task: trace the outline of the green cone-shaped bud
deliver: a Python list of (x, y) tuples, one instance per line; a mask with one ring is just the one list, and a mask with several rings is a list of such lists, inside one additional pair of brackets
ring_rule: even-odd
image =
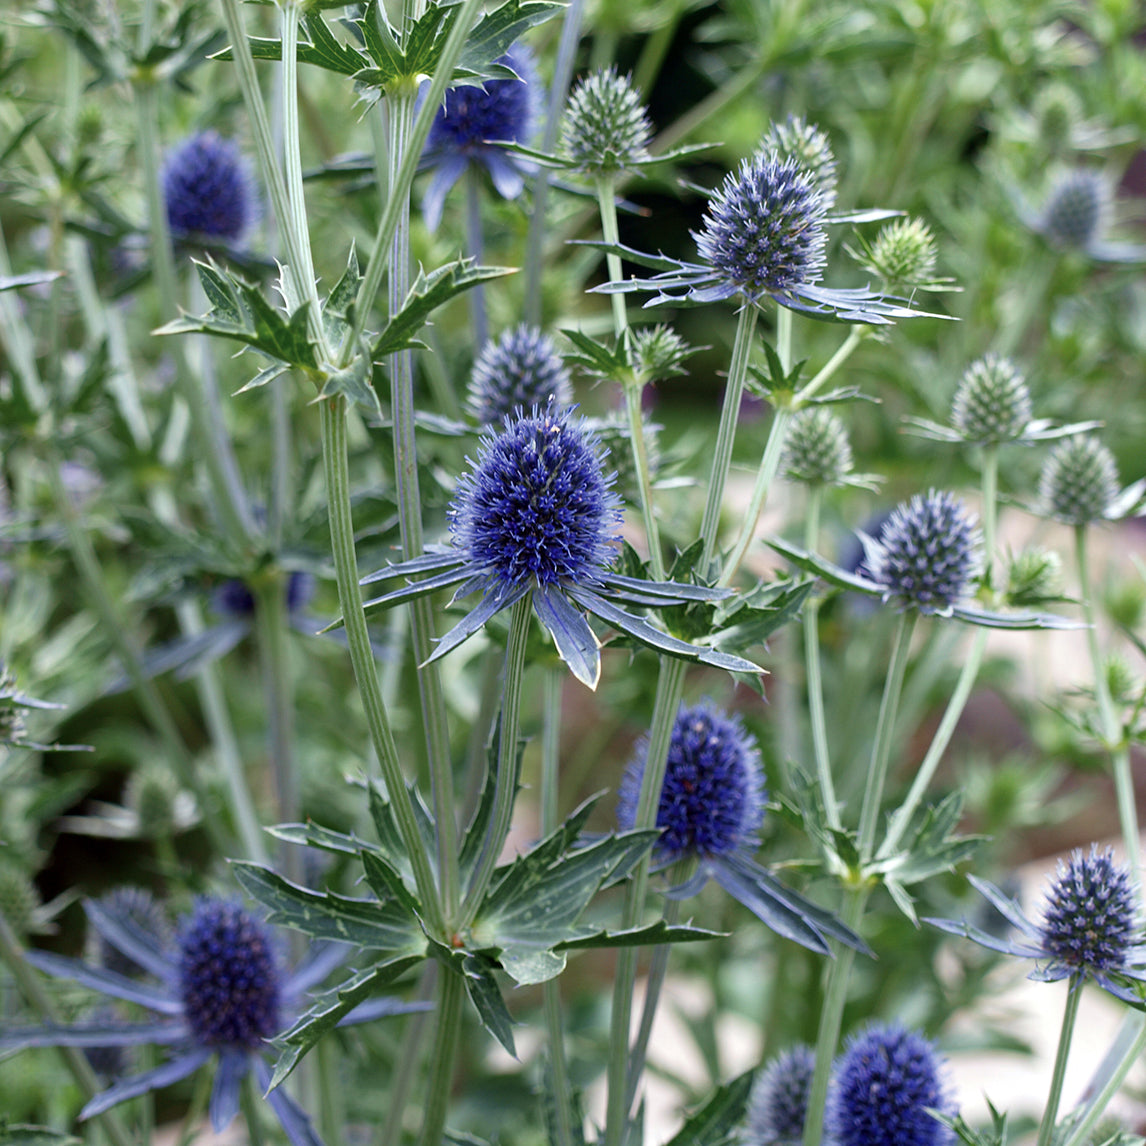
[(137, 814), (139, 822), (139, 832), (142, 837), (153, 838), (170, 834), (176, 827), (176, 803), (179, 793), (178, 785), (170, 774), (158, 767), (143, 767), (135, 772), (127, 782), (124, 797), (125, 805)]
[(856, 254), (860, 264), (867, 272), (880, 280), (889, 291), (903, 292), (934, 281), (937, 256), (937, 244), (929, 226), (921, 219), (897, 219), (883, 226), (870, 244), (861, 244), (861, 251)]
[(973, 442), (996, 443), (1017, 440), (1031, 420), (1031, 401), (1029, 391), (1024, 378), (1009, 359), (990, 353), (971, 364), (964, 373), (953, 400), (951, 422), (966, 440)]
[(838, 417), (825, 407), (813, 407), (798, 412), (793, 418), (788, 430), (782, 464), (785, 475), (791, 480), (813, 485), (829, 485), (841, 483), (852, 470), (854, 465), (852, 452), (844, 425)]
[(824, 210), (831, 210), (836, 201), (837, 183), (836, 161), (827, 136), (820, 128), (798, 116), (789, 116), (784, 123), (773, 122), (763, 139), (760, 150), (775, 152), (781, 160), (792, 159), (811, 177), (813, 189), (819, 192)]
[(1116, 464), (1111, 453), (1098, 439), (1088, 436), (1079, 436), (1065, 440), (1052, 451), (1045, 462), (1040, 479), (1039, 491), (1045, 514), (1067, 524), (1079, 526), (1103, 519), (1118, 494), (1118, 476)]
[(26, 936), (33, 928), (36, 910), (41, 906), (41, 898), (32, 880), (22, 868), (9, 860), (0, 860), (0, 912), (18, 936)]
[(570, 95), (565, 112), (562, 142), (564, 154), (585, 174), (603, 174), (619, 172), (633, 163), (646, 159), (652, 128), (645, 108), (629, 77), (620, 75), (611, 68), (596, 72), (579, 82)]

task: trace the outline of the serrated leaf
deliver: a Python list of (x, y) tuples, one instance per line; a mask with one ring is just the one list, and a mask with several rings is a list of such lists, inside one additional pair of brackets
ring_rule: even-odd
[(460, 962), (466, 989), (483, 1025), (512, 1057), (516, 1057), (515, 1045), (512, 1030), (514, 1024), (496, 981), (494, 964), (485, 956), (469, 953)]
[(483, 282), (515, 273), (515, 268), (477, 266), (468, 258), (444, 265), (427, 274), (421, 268), (401, 308), (389, 321), (373, 344), (372, 355), (376, 362), (391, 354), (420, 345), (414, 336), (425, 324), (433, 310), (458, 294)]
[(373, 365), (367, 353), (363, 351), (358, 353), (346, 367), (327, 374), (320, 393), (320, 398), (329, 398), (340, 394), (371, 415), (382, 418), (382, 411), (380, 401), (373, 385)]
[(350, 327), (353, 306), (356, 300), (357, 292), (362, 277), (354, 243), (352, 242), (345, 271), (333, 288), (323, 304), (323, 323), (329, 343), (336, 347), (340, 346)]
[[(353, 76), (369, 64), (369, 58), (352, 47), (339, 41), (320, 14), (312, 12), (301, 19), (306, 39), (300, 38), (297, 47), (297, 57), (299, 62), (311, 64), (347, 76)], [(282, 56), (281, 40), (249, 37), (248, 42), (253, 59), (281, 61)], [(212, 59), (233, 60), (233, 49), (228, 47), (213, 55)]]
[(269, 1089), (277, 1087), (292, 1071), (309, 1049), (331, 1030), (357, 1006), (399, 978), (424, 959), (425, 955), (408, 955), (389, 960), (354, 975), (343, 985), (319, 997), (315, 1004), (290, 1027), (273, 1041), (273, 1045), (280, 1048), (280, 1056), (275, 1065)]
[(345, 897), (329, 892), (317, 892), (297, 886), (270, 870), (248, 861), (235, 861), (234, 868), (237, 879), (246, 891), (269, 910), (269, 921), (292, 927), (310, 936), (398, 954), (425, 957), (425, 938), (414, 912), (396, 900), (383, 902)]
[(304, 823), (280, 824), (267, 829), (268, 833), (278, 839), (295, 844), (312, 847), (338, 854), (357, 855), (367, 849), (376, 849), (376, 845), (363, 840), (353, 834), (344, 834), (320, 826), (311, 822)]
[(669, 1141), (668, 1146), (729, 1146), (740, 1141), (740, 1128), (746, 1116), (748, 1100), (754, 1077), (754, 1071), (749, 1071), (717, 1089), (704, 1105), (687, 1117), (682, 1129)]
[(470, 33), (458, 62), (458, 69), (481, 75), (528, 29), (550, 18), (566, 6), (562, 3), (542, 2), (542, 0), (511, 0), (479, 21)]
[(567, 360), (591, 373), (597, 374), (609, 380), (620, 381), (631, 372), (627, 357), (622, 346), (609, 347), (576, 330), (563, 328), (561, 332), (577, 348), (578, 353), (566, 356)]

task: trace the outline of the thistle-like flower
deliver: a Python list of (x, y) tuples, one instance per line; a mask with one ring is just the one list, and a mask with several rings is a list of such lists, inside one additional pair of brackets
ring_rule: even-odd
[(852, 450), (843, 422), (827, 407), (810, 407), (796, 413), (789, 425), (781, 465), (787, 479), (815, 486), (829, 486), (843, 483), (854, 468)]
[(835, 206), (838, 181), (836, 161), (827, 135), (817, 125), (807, 122), (803, 117), (790, 115), (783, 123), (773, 122), (761, 141), (761, 151), (773, 151), (782, 160), (793, 160), (810, 176), (813, 188), (818, 192), (825, 211), (830, 211)]
[(1080, 435), (1063, 441), (1048, 455), (1040, 477), (1039, 494), (1044, 514), (1070, 525), (1081, 526), (1108, 518), (1119, 499), (1119, 478), (1114, 456), (1096, 437)]
[(933, 1044), (917, 1033), (896, 1025), (875, 1025), (850, 1039), (835, 1068), (825, 1119), (826, 1137), (836, 1146), (943, 1146), (952, 1141), (953, 1133), (928, 1111), (933, 1110), (951, 1117), (957, 1111), (944, 1077), (944, 1064)]
[(617, 174), (649, 158), (647, 148), (652, 136), (652, 127), (647, 111), (629, 77), (620, 75), (614, 68), (595, 72), (578, 83), (569, 96), (562, 127), (562, 151), (576, 170), (586, 175)]
[[(127, 1100), (177, 1082), (218, 1057), (209, 1111), (215, 1132), (225, 1130), (238, 1112), (242, 1081), (252, 1069), (263, 1092), (270, 1086), (271, 1070), (261, 1055), (267, 1040), (283, 1030), (308, 990), (318, 985), (344, 958), (348, 950), (342, 945), (321, 946), (292, 974), (285, 973), (270, 930), (236, 902), (210, 898), (201, 900), (181, 924), (174, 950), (166, 948), (128, 912), (106, 902), (85, 902), (88, 919), (106, 941), (160, 982), (156, 986), (95, 966), (41, 951), (27, 951), (26, 959), (46, 974), (70, 980), (153, 1011), (158, 1018), (136, 1023), (105, 1019), (69, 1026), (48, 1026), (0, 1031), (0, 1050), (37, 1046), (118, 1047), (149, 1044), (174, 1048), (172, 1057), (158, 1067), (117, 1082), (89, 1101), (79, 1115), (87, 1119)], [(320, 1141), (306, 1114), (284, 1089), (275, 1089), (266, 1097), (293, 1146), (318, 1146)], [(345, 1017), (341, 1025), (422, 1009), (424, 1005), (379, 998), (364, 1004)]]
[[(829, 952), (825, 937), (829, 935), (862, 950), (864, 944), (835, 918), (783, 885), (750, 857), (759, 844), (758, 832), (763, 822), (766, 792), (762, 761), (757, 743), (736, 714), (726, 714), (707, 701), (695, 706), (681, 705), (673, 727), (655, 825), (662, 830), (653, 855), (662, 868), (683, 860), (697, 860), (699, 869), (691, 880), (669, 892), (671, 898), (684, 898), (697, 893), (710, 877), (779, 934), (821, 953)], [(619, 788), (617, 814), (619, 827), (629, 831), (635, 824), (649, 746), (647, 736), (639, 741)]]
[(800, 1044), (774, 1058), (755, 1081), (749, 1102), (745, 1138), (746, 1146), (798, 1146), (802, 1140), (807, 1111), (809, 1093), (815, 1066), (815, 1054), (811, 1047)]
[(964, 373), (954, 397), (951, 414), (951, 423), (968, 442), (993, 443), (1019, 440), (1031, 420), (1032, 412), (1030, 394), (1025, 379), (1011, 361), (994, 353), (989, 353), (971, 364)]
[(1146, 259), (1146, 246), (1110, 241), (1107, 236), (1115, 217), (1114, 186), (1105, 175), (1092, 169), (1080, 168), (1060, 174), (1054, 182), (1040, 210), (1035, 213), (1025, 212), (1027, 223), (1053, 247), (1060, 250), (1081, 252), (1096, 262), (1138, 262)]
[(989, 882), (969, 875), (970, 881), (1020, 934), (1014, 939), (992, 935), (962, 920), (928, 919), (929, 923), (953, 935), (961, 935), (991, 950), (1039, 962), (1027, 978), (1042, 981), (1093, 979), (1100, 987), (1121, 1000), (1142, 1005), (1146, 989), (1136, 985), (1146, 982), (1146, 950), (1135, 906), (1135, 893), (1129, 870), (1114, 862), (1112, 851), (1092, 845), (1088, 855), (1077, 849), (1066, 863), (1060, 861), (1048, 890), (1041, 923), (1030, 921), (1019, 904)]
[(431, 231), (438, 227), (448, 192), (472, 164), (486, 169), (497, 191), (503, 198), (512, 199), (520, 196), (529, 166), (498, 144), (527, 142), (535, 127), (538, 83), (533, 56), (523, 45), (514, 45), (495, 62), (513, 71), (518, 79), (489, 79), (481, 86), (463, 85), (450, 88), (430, 130), (422, 164), (435, 170), (422, 202), (423, 217)]
[(192, 237), (229, 244), (239, 243), (257, 216), (253, 177), (237, 145), (209, 130), (193, 136), (171, 150), (166, 157), (161, 176), (163, 193), (171, 233), (178, 238)]
[(886, 289), (897, 294), (903, 294), (918, 290), (931, 291), (957, 290), (953, 279), (935, 276), (938, 253), (937, 243), (927, 222), (916, 218), (895, 219), (884, 225), (871, 242), (860, 236), (856, 236), (856, 248), (845, 243), (845, 248), (865, 271), (882, 282)]
[(469, 387), (469, 407), (476, 420), (484, 427), (498, 424), (519, 409), (545, 408), (551, 400), (559, 406), (568, 406), (572, 400), (572, 387), (569, 372), (551, 339), (536, 328), (523, 323), (503, 333), (498, 340), (486, 342), (473, 366)]
[(366, 603), (368, 609), (388, 606), (455, 585), (454, 601), (480, 591), (481, 602), (440, 640), (431, 659), (437, 659), (477, 632), (492, 616), (530, 594), (536, 618), (551, 635), (559, 653), (580, 680), (595, 688), (600, 672), (599, 642), (582, 611), (588, 612), (653, 649), (737, 672), (759, 672), (752, 662), (677, 639), (617, 606), (615, 601), (651, 607), (722, 598), (727, 592), (671, 582), (651, 582), (611, 573), (619, 539), (620, 503), (604, 470), (596, 435), (569, 409), (550, 405), (506, 419), (502, 433), (487, 432), (471, 471), (461, 477), (448, 513), (452, 542), (450, 548), (387, 567), (363, 579), (363, 585), (396, 577), (433, 575)]
[(884, 526), (878, 540), (862, 535), (866, 568), (872, 580), (883, 587), (884, 599), (895, 599), (926, 614), (950, 614), (952, 607), (969, 594), (980, 568), (981, 536), (973, 517), (952, 493), (932, 490), (898, 506)]
[(795, 158), (785, 158), (773, 149), (763, 149), (741, 163), (712, 196), (700, 233), (694, 233), (701, 262), (694, 263), (617, 248), (626, 258), (661, 272), (651, 277), (604, 284), (594, 289), (604, 293), (624, 293), (637, 290), (655, 291), (649, 306), (664, 302), (698, 304), (737, 297), (756, 306), (768, 298), (780, 305), (828, 321), (888, 324), (895, 318), (915, 316), (921, 313), (866, 288), (844, 290), (821, 286), (829, 223), (884, 218), (893, 213), (881, 211), (829, 216), (814, 173)]

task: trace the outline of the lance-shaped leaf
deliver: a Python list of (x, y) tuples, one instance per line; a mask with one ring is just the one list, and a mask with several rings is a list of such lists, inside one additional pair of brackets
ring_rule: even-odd
[(357, 835), (340, 833), (308, 821), (304, 823), (281, 824), (266, 829), (270, 835), (285, 842), (316, 848), (337, 854), (358, 855), (365, 850), (377, 850), (376, 845), (361, 839)]
[(731, 1146), (742, 1141), (741, 1131), (747, 1112), (748, 1101), (755, 1073), (749, 1071), (717, 1089), (707, 1101), (687, 1118), (682, 1128), (669, 1142), (667, 1146)]
[[(394, 870), (399, 871), (410, 889), (415, 886), (412, 869), (398, 824), (390, 803), (376, 783), (367, 783), (369, 809), (379, 840), (379, 851)], [(436, 834), (432, 817), (415, 785), (411, 784), (408, 788), (410, 802), (420, 837), (432, 864), (436, 868)]]
[(248, 861), (235, 861), (236, 878), (247, 892), (267, 908), (269, 921), (286, 925), (317, 938), (352, 944), (361, 948), (375, 949), (394, 954), (424, 956), (426, 947), (425, 937), (414, 911), (404, 903), (393, 900), (386, 902), (345, 897), (329, 892), (317, 892), (297, 886), (270, 870)]
[(548, 0), (511, 0), (482, 18), (475, 26), (468, 37), (459, 60), (458, 69), (479, 76), (488, 74), (490, 66), (505, 53), (525, 31), (545, 21), (564, 9), (565, 3), (555, 3)]
[(286, 317), (264, 298), (261, 289), (222, 269), (213, 260), (206, 263), (196, 261), (195, 266), (212, 309), (199, 318), (185, 315), (164, 325), (153, 332), (158, 335), (201, 333), (237, 340), (270, 357), (291, 365), (314, 369), (317, 365), (314, 345), (310, 342), (307, 324), (307, 303), (302, 305)]
[(515, 268), (477, 266), (472, 259), (461, 259), (426, 273), (421, 267), (399, 311), (393, 315), (373, 343), (372, 354), (376, 361), (404, 349), (424, 346), (414, 336), (425, 324), (433, 310), (457, 295), (481, 283), (515, 273)]
[(553, 950), (561, 952), (603, 948), (616, 948), (663, 945), (672, 943), (705, 941), (726, 937), (726, 933), (718, 932), (683, 924), (672, 925), (661, 919), (649, 925), (613, 931), (604, 929), (562, 941), (554, 945)]
[(31, 286), (45, 285), (63, 277), (65, 272), (53, 270), (42, 270), (13, 275), (0, 275), (0, 292)]
[(270, 1089), (277, 1087), (291, 1072), (306, 1053), (320, 1038), (338, 1025), (356, 1007), (393, 982), (426, 958), (424, 954), (401, 956), (382, 962), (352, 976), (346, 983), (320, 996), (312, 1007), (273, 1042), (281, 1050), (270, 1083)]

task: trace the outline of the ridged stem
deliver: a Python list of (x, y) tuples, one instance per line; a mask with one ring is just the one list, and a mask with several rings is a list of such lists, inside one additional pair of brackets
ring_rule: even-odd
[[(602, 174), (597, 177), (595, 184), (604, 242), (613, 245), (619, 244), (619, 232), (615, 198), (616, 180), (611, 175)], [(628, 326), (626, 303), (624, 294), (614, 292), (611, 296), (614, 331), (619, 343), (624, 339)], [(622, 277), (621, 257), (611, 252), (606, 252), (606, 264), (610, 283), (620, 282)]]
[[(868, 329), (865, 325), (852, 325), (848, 336), (824, 366), (800, 389), (798, 397), (802, 402), (813, 395), (838, 372), (862, 341)], [(784, 367), (790, 370), (790, 361)]]
[(1112, 1099), (1119, 1091), (1128, 1073), (1146, 1050), (1146, 1022), (1141, 1012), (1131, 1012), (1124, 1022), (1123, 1030), (1128, 1032), (1129, 1036), (1118, 1060), (1106, 1074), (1100, 1089), (1086, 1104), (1085, 1113), (1061, 1146), (1079, 1146), (1092, 1140), (1091, 1133)]
[(371, 737), (379, 762), (396, 822), (412, 866), (420, 901), (431, 930), (444, 935), (445, 921), (430, 859), (425, 852), (379, 687), (376, 664), (361, 600), (354, 540), (346, 432), (346, 400), (337, 395), (320, 403), (322, 442), (333, 553), (340, 601), (354, 673), (362, 699)]
[(502, 689), (502, 705), (500, 722), (496, 773), (490, 827), (473, 876), (463, 901), (459, 930), (468, 927), (473, 921), (491, 881), (503, 846), (511, 826), (516, 791), (515, 778), (517, 751), (520, 723), (520, 703), (525, 661), (532, 611), (532, 591), (513, 605), (510, 615)]
[[(562, 14), (562, 27), (548, 100), (541, 150), (549, 155), (555, 150), (563, 110), (568, 92), (581, 31), (584, 0), (571, 0)], [(541, 167), (535, 177), (532, 204), (524, 263), (524, 318), (530, 325), (541, 326), (543, 315), (542, 269), (545, 249), (547, 200), (551, 175), (548, 168)]]
[[(618, 952), (612, 1000), (608, 1068), (608, 1092), (605, 1146), (620, 1146), (626, 1139), (629, 1106), (628, 1101), (629, 1033), (638, 956), (636, 949), (624, 948)], [(673, 728), (680, 705), (686, 669), (685, 661), (662, 656), (645, 765), (634, 824), (635, 829), (655, 828)], [(650, 857), (646, 855), (636, 868), (627, 886), (622, 921), (623, 929), (637, 926), (644, 912), (649, 880)]]
[(421, 1146), (441, 1146), (448, 1109), (454, 1066), (462, 1021), (462, 1007), (464, 996), (464, 986), (461, 975), (443, 967), (438, 980), (439, 985), (434, 1027), (435, 1036), (430, 1059), (432, 1066), (425, 1102), (425, 1111), (420, 1138)]
[[(541, 788), (540, 796), (541, 832), (543, 839), (555, 830), (560, 824), (559, 780), (562, 692), (566, 674), (562, 667), (549, 667), (544, 672), (542, 686)], [(576, 1146), (581, 1128), (574, 1126), (572, 1118), (572, 1091), (564, 1042), (563, 1012), (559, 979), (548, 979), (543, 986), (544, 1015), (549, 1045), (550, 1081), (555, 1119), (555, 1146)]]
[[(433, 651), (434, 609), (428, 597), (410, 602), (411, 633), (432, 791), (441, 900), (446, 922), (451, 923), (460, 899), (455, 796), (447, 715), (438, 663), (427, 663)], [(404, 558), (418, 557), (423, 551), (423, 527), (415, 429), (413, 352), (404, 350), (389, 358), (396, 495)], [(393, 239), (389, 289), (390, 312), (398, 312), (409, 289), (409, 196), (407, 192), (405, 209), (400, 211)], [(388, 175), (392, 187), (398, 182), (397, 161), (409, 147), (409, 134), (414, 101), (412, 95), (399, 95), (387, 100), (391, 167)]]
[(643, 387), (630, 384), (624, 387), (631, 448), (641, 501), (641, 510), (650, 560), (650, 569), (654, 580), (663, 581), (666, 576), (658, 526), (653, 501), (651, 475), (641, 405)]
[(1140, 836), (1136, 800), (1131, 769), (1129, 745), (1114, 708), (1099, 643), (1093, 599), (1094, 589), (1090, 574), (1086, 524), (1075, 527), (1075, 548), (1083, 611), (1096, 700), (1102, 725), (1102, 735), (1110, 755), (1126, 859), (1136, 888), (1141, 888), (1141, 871)]
[(699, 533), (703, 543), (702, 571), (708, 568), (716, 554), (721, 511), (725, 486), (731, 463), (734, 439), (755, 329), (759, 313), (755, 305), (745, 303), (740, 310), (713, 459), (706, 504)]
[[(431, 126), (470, 32), (482, 9), (482, 0), (461, 0), (458, 16), (444, 46), (421, 106), (412, 126), (406, 147), (390, 185), (390, 194), (380, 217), (373, 248), (357, 294), (353, 323), (340, 351), (340, 360), (348, 361), (371, 313), (391, 256), (391, 244), (403, 211), (409, 210), (409, 194)], [(234, 5), (238, 0), (224, 0)]]
[(1068, 1058), (1082, 992), (1083, 976), (1076, 974), (1068, 980), (1068, 992), (1048, 1097), (1039, 1130), (1036, 1146), (1049, 1146), (1054, 1133)]
[[(806, 601), (802, 613), (809, 712), (817, 777), (828, 826), (834, 830), (842, 828), (832, 775), (824, 706), (822, 672), (818, 628), (819, 601), (813, 596)], [(817, 484), (809, 487), (805, 523), (805, 548), (810, 552), (817, 552), (823, 487)]]
[[(0, 960), (6, 965), (22, 994), (47, 1023), (57, 1026), (60, 1022), (60, 1016), (53, 1002), (24, 958), (22, 948), (2, 911), (0, 911)], [(82, 1050), (74, 1047), (58, 1047), (58, 1051), (84, 1097), (90, 1099), (102, 1090), (100, 1083)], [(100, 1125), (114, 1146), (135, 1146), (134, 1138), (124, 1127), (117, 1112), (107, 1111), (98, 1117)]]
[[(410, 1094), (421, 1071), (423, 1059), (423, 1044), (431, 1021), (436, 1022), (436, 1017), (431, 1011), (411, 1013), (404, 1017), (404, 1028), (396, 1064), (387, 1095), (387, 1112), (373, 1139), (373, 1146), (396, 1146), (400, 1141)], [(424, 967), (417, 994), (419, 1000), (428, 1000), (437, 990), (437, 978), (448, 973), (444, 967), (428, 961)]]

